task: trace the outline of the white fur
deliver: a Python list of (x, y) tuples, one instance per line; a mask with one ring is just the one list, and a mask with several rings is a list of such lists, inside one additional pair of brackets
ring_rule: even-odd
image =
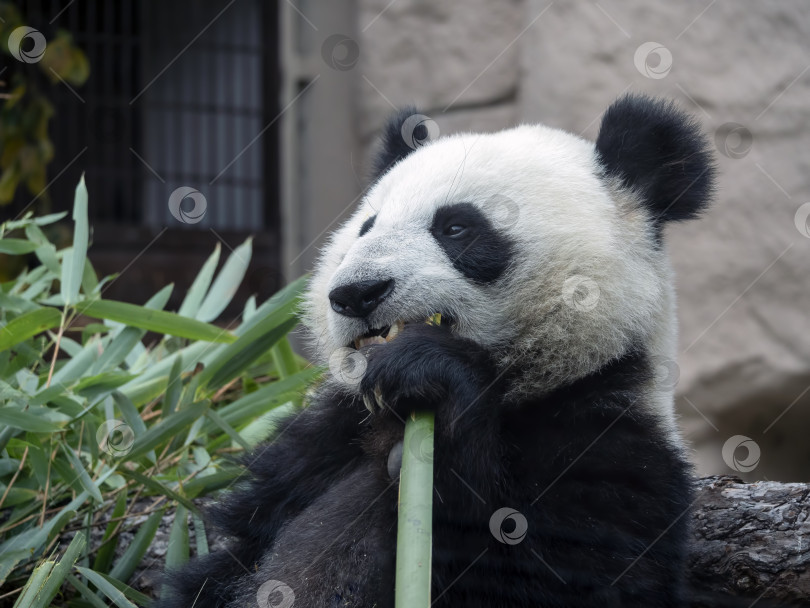
[[(561, 131), (541, 126), (522, 126), (493, 134), (465, 134), (441, 138), (413, 152), (397, 164), (372, 187), (354, 215), (334, 233), (322, 253), (306, 297), (305, 318), (315, 340), (316, 355), (325, 363), (333, 351), (374, 327), (382, 327), (400, 319), (413, 322), (439, 311), (454, 317), (458, 333), (492, 349), (502, 370), (514, 365), (525, 371), (513, 390), (515, 394), (544, 393), (594, 371), (625, 352), (633, 340), (647, 345), (652, 355), (670, 361), (674, 356), (675, 332), (674, 303), (669, 266), (664, 251), (654, 247), (650, 219), (631, 193), (602, 178), (593, 143)], [(466, 201), (477, 206), (516, 243), (516, 256), (506, 274), (490, 286), (477, 285), (458, 272), (428, 231), (437, 207)], [(370, 317), (368, 326), (361, 320), (341, 316), (331, 310), (327, 294), (338, 285), (371, 278), (396, 280), (394, 292)], [(651, 386), (649, 402), (669, 435), (675, 436), (671, 387)], [(594, 306), (571, 306), (571, 285), (599, 286)], [(364, 237), (357, 237), (363, 221), (376, 214), (376, 223)], [(518, 217), (504, 217), (504, 200), (510, 201)]]

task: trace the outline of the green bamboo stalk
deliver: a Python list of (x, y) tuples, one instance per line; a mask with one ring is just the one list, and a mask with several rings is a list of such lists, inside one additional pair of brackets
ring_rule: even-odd
[(403, 444), (400, 483), (396, 569), (395, 600), (397, 608), (428, 608), (431, 603), (432, 525), (433, 467), (433, 446), (434, 414), (430, 412), (413, 413), (406, 422)]

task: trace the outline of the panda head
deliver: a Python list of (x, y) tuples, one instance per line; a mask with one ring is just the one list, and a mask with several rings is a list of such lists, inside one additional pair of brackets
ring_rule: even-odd
[(421, 322), (438, 312), (457, 334), (487, 347), (500, 367), (519, 369), (513, 389), (519, 393), (549, 391), (593, 372), (632, 349), (642, 347), (650, 356), (669, 361), (674, 357), (675, 320), (670, 271), (662, 245), (662, 227), (669, 222), (695, 217), (708, 204), (713, 186), (713, 167), (706, 143), (696, 124), (670, 103), (630, 95), (615, 102), (605, 113), (596, 144), (546, 126), (526, 125), (492, 134), (458, 134), (425, 142), (413, 128), (415, 111), (400, 112), (386, 127), (376, 169), (376, 179), (354, 215), (334, 233), (322, 253), (305, 300), (305, 318), (314, 338), (317, 357), (325, 364), (337, 353), (350, 351), (408, 323)]

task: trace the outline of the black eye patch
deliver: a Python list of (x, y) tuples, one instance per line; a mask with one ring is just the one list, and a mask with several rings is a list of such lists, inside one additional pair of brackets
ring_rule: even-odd
[(358, 237), (364, 236), (373, 226), (376, 220), (376, 215), (366, 219), (362, 225), (359, 232)]
[(447, 255), (454, 267), (470, 279), (482, 283), (490, 283), (499, 278), (507, 268), (514, 253), (514, 244), (507, 236), (497, 230), (485, 215), (477, 207), (470, 203), (459, 203), (438, 209), (434, 216), (431, 233)]

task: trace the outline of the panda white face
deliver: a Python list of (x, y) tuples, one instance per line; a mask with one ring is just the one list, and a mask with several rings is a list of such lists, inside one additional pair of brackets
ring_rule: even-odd
[(420, 322), (438, 312), (456, 333), (492, 349), (504, 366), (522, 362), (535, 371), (526, 380), (528, 390), (547, 389), (592, 371), (625, 351), (634, 340), (647, 340), (657, 331), (667, 300), (669, 276), (660, 250), (656, 248), (648, 214), (630, 202), (630, 194), (609, 187), (601, 172), (593, 144), (564, 132), (540, 126), (524, 126), (494, 134), (453, 136), (432, 141), (396, 163), (372, 188), (353, 217), (335, 233), (325, 249), (311, 284), (306, 306), (307, 320), (315, 338), (317, 355), (325, 362), (336, 349), (379, 342), (403, 323)]
[[(541, 126), (523, 126), (493, 134), (465, 134), (437, 139), (417, 148), (403, 136), (416, 111), (404, 111), (388, 122), (376, 168), (378, 178), (353, 217), (335, 233), (323, 251), (303, 307), (306, 325), (312, 330), (318, 362), (326, 364), (335, 353), (385, 340), (402, 327), (440, 312), (454, 332), (487, 348), (502, 372), (513, 369), (511, 391), (515, 396), (547, 392), (595, 372), (613, 360), (639, 350), (652, 365), (669, 368), (675, 361), (676, 323), (672, 278), (661, 237), (665, 223), (697, 217), (712, 199), (714, 169), (711, 151), (699, 125), (670, 102), (630, 94), (614, 102), (605, 113), (595, 145), (565, 132)], [(674, 428), (671, 381), (649, 379), (650, 404), (666, 426)]]

